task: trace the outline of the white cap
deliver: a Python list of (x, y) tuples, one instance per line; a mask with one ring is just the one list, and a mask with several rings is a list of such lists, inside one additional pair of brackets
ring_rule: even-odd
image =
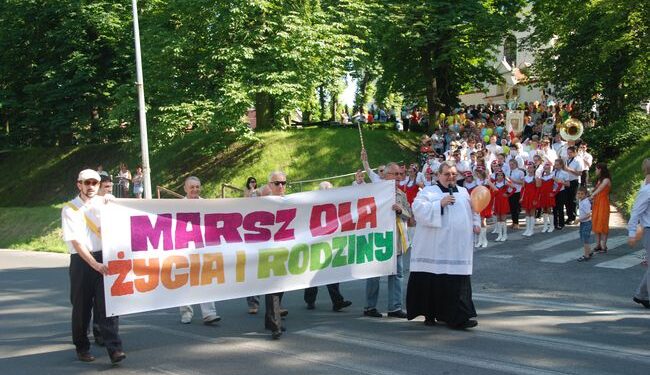
[(78, 176), (78, 181), (83, 181), (93, 179), (99, 182), (101, 179), (100, 175), (94, 170), (90, 169), (86, 169), (82, 171), (81, 171)]

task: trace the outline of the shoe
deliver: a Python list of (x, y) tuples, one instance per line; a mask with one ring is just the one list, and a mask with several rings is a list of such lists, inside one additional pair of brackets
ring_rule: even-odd
[(203, 319), (203, 324), (208, 325), (218, 322), (222, 319), (221, 318), (219, 315), (215, 315), (204, 318)]
[(110, 354), (110, 360), (112, 364), (114, 364), (120, 362), (126, 358), (126, 354), (122, 351), (120, 350), (118, 350)]
[(584, 256), (584, 255), (578, 258), (577, 261), (580, 262), (587, 261), (591, 259), (592, 255), (591, 253), (589, 256)]
[(635, 297), (633, 297), (633, 301), (644, 306), (646, 309), (650, 309), (650, 301), (644, 300), (639, 299)]
[(305, 307), (309, 310), (314, 310), (315, 308), (315, 303), (307, 303), (307, 307)]
[(366, 310), (363, 312), (364, 316), (365, 316), (380, 318), (384, 316), (382, 314), (378, 312), (376, 308), (371, 308), (373, 309)]
[(570, 220), (565, 223), (567, 225), (574, 225), (575, 223), (575, 221), (574, 220)]
[(258, 308), (249, 308), (248, 313), (249, 314), (257, 314), (258, 310)]
[(403, 319), (407, 318), (407, 314), (402, 310), (401, 309), (396, 311), (390, 312), (387, 313), (388, 317), (399, 318)]
[(86, 351), (87, 352), (77, 352), (77, 357), (80, 361), (85, 362), (91, 362), (95, 360), (95, 358), (91, 353)]
[(181, 323), (184, 324), (190, 324), (192, 320), (193, 316), (194, 315), (190, 312), (183, 312), (181, 316)]
[(100, 336), (95, 336), (94, 338), (95, 344), (99, 346), (104, 347), (105, 345), (103, 338)]
[(560, 226), (555, 226), (554, 229), (557, 230), (561, 230), (564, 228)]
[(282, 317), (286, 317), (288, 314), (289, 313), (288, 310), (284, 309), (280, 309), (280, 316)]
[(280, 330), (275, 330), (277, 331), (273, 331), (271, 336), (273, 340), (278, 340), (282, 335), (282, 331)]
[(352, 302), (350, 301), (345, 300), (334, 304), (332, 308), (333, 311), (338, 312), (342, 310), (343, 308), (348, 307), (352, 305)]
[(425, 318), (424, 325), (427, 326), (435, 326), (436, 324), (435, 319), (430, 319), (432, 320), (426, 319)]
[(451, 327), (451, 328), (461, 330), (476, 327), (478, 324), (479, 323), (475, 320), (467, 320), (467, 321)]

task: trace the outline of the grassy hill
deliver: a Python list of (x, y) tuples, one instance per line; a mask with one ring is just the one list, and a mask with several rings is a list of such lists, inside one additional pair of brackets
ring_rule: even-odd
[(650, 136), (646, 136), (620, 155), (616, 160), (608, 164), (612, 175), (612, 197), (615, 205), (622, 210), (625, 215), (629, 215), (641, 183), (644, 177), (641, 170), (641, 164), (643, 160), (650, 157)]
[[(243, 188), (247, 176), (255, 176), (262, 184), (271, 170), (282, 169), (287, 173), (289, 181), (306, 180), (350, 173), (361, 167), (359, 159), (359, 135), (356, 129), (329, 129), (308, 128), (286, 131), (273, 131), (257, 133), (255, 138), (231, 143), (221, 135), (194, 133), (150, 155), (153, 186), (161, 185), (181, 193), (183, 180), (190, 175), (196, 175), (203, 181), (203, 197), (220, 197), (222, 182)], [(0, 186), (0, 248), (13, 248), (58, 251), (66, 251), (60, 237), (60, 216), (61, 204), (76, 194), (74, 183), (78, 171), (86, 167), (94, 168), (100, 163), (115, 175), (119, 163), (124, 160), (133, 170), (139, 159), (139, 143), (82, 146), (66, 149), (33, 149), (0, 153), (0, 177), (5, 183)], [(394, 160), (414, 161), (419, 134), (394, 132), (386, 130), (364, 130), (364, 140), (371, 164), (376, 165)], [(293, 185), (292, 191), (314, 189), (314, 183), (301, 186)], [(352, 178), (332, 180), (335, 185), (346, 185), (352, 183)]]

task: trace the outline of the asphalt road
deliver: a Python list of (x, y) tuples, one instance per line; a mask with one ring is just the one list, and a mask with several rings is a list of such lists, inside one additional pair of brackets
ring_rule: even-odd
[[(576, 226), (559, 232), (526, 238), (513, 233), (507, 243), (491, 243), (488, 248), (476, 251), (473, 287), (480, 326), (470, 331), (454, 331), (443, 326), (427, 327), (420, 321), (362, 317), (366, 282), (358, 281), (341, 284), (341, 292), (354, 304), (343, 312), (333, 312), (325, 288), (321, 288), (315, 311), (306, 310), (301, 291), (287, 292), (283, 304), (290, 312), (285, 322), (289, 331), (278, 341), (271, 340), (268, 332), (263, 330), (263, 308), (259, 315), (248, 315), (244, 299), (217, 302), (223, 320), (215, 326), (204, 326), (197, 313), (191, 325), (180, 325), (178, 309), (169, 309), (121, 317), (120, 328), (128, 358), (118, 366), (111, 366), (105, 351), (96, 345), (91, 350), (98, 358), (93, 364), (76, 361), (70, 335), (70, 305), (68, 299), (68, 255), (0, 250), (0, 374), (7, 374), (204, 374), (586, 374), (648, 374), (650, 366), (650, 311), (632, 302), (631, 297), (645, 269), (640, 264), (640, 248), (631, 249), (624, 243), (625, 231), (619, 227), (612, 230), (609, 253), (584, 263), (574, 261), (580, 253)], [(379, 307), (386, 306), (386, 283), (382, 280)]]

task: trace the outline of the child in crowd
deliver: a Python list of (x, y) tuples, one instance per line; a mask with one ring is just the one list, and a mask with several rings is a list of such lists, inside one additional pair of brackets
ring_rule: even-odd
[(526, 211), (526, 228), (522, 236), (531, 236), (534, 234), (535, 214), (538, 204), (538, 192), (537, 183), (535, 175), (536, 167), (530, 160), (527, 164), (527, 174), (524, 178), (524, 185), (522, 191), (520, 200), (521, 202), (521, 207)]
[(591, 241), (591, 232), (592, 228), (591, 213), (592, 215), (591, 203), (588, 197), (588, 190), (584, 187), (578, 187), (576, 196), (579, 202), (578, 211), (578, 220), (580, 223), (579, 234), (580, 232), (580, 240), (584, 247), (584, 254), (576, 260), (579, 262), (587, 261), (592, 258)]

